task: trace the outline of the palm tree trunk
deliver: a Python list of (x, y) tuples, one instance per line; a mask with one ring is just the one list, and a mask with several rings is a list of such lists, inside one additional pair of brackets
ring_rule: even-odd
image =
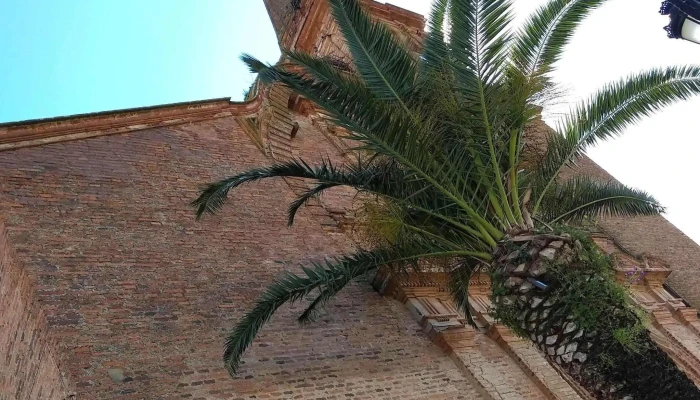
[[(500, 243), (494, 256), (492, 286), (496, 317), (516, 332), (532, 340), (545, 356), (568, 372), (572, 377), (599, 399), (676, 399), (680, 400), (700, 399), (700, 392), (693, 383), (653, 341), (645, 329), (638, 330), (633, 338), (625, 337), (625, 333), (633, 332), (641, 321), (620, 296), (609, 295), (605, 288), (613, 287), (612, 274), (602, 275), (589, 265), (592, 261), (585, 253), (591, 249), (567, 234), (555, 235), (524, 235)], [(579, 292), (598, 297), (594, 304), (601, 310), (586, 310), (585, 302), (575, 302)], [(562, 266), (575, 274), (562, 274), (554, 272)], [(587, 315), (606, 321), (607, 325), (594, 320), (582, 320)], [(566, 276), (573, 277), (579, 285), (574, 285)]]

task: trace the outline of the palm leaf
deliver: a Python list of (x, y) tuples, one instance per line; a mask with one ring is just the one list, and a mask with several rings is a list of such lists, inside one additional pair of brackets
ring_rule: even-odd
[(475, 327), (476, 327), (476, 324), (472, 317), (469, 296), (469, 290), (470, 280), (473, 275), (479, 268), (477, 264), (471, 260), (466, 259), (462, 259), (460, 264), (453, 268), (448, 275), (448, 288), (458, 310), (462, 312), (466, 318), (466, 322)]
[(268, 286), (264, 293), (258, 299), (254, 307), (238, 323), (227, 338), (223, 357), (225, 366), (232, 376), (240, 369), (242, 355), (252, 342), (262, 327), (282, 305), (302, 300), (314, 290), (320, 289), (320, 298), (311, 303), (312, 308), (305, 311), (302, 315), (303, 320), (313, 315), (313, 309), (337, 293), (351, 281), (384, 265), (408, 262), (428, 257), (448, 257), (471, 256), (474, 252), (429, 251), (421, 252), (422, 248), (404, 249), (361, 251), (351, 255), (328, 260), (324, 264), (312, 263), (311, 267), (302, 268), (304, 275), (297, 275), (287, 272)]
[(289, 205), (287, 215), (288, 213), (288, 226), (293, 226), (296, 215), (301, 208), (309, 203), (313, 199), (318, 198), (324, 191), (340, 185), (337, 183), (320, 183), (309, 189), (304, 192), (300, 195)]
[(262, 327), (283, 304), (295, 302), (301, 300), (314, 290), (320, 288), (334, 287), (342, 280), (348, 281), (373, 269), (391, 259), (386, 251), (375, 251), (373, 252), (361, 252), (332, 261), (327, 261), (325, 267), (319, 263), (312, 264), (312, 268), (303, 268), (304, 276), (300, 276), (287, 272), (267, 287), (265, 291), (256, 302), (255, 307), (241, 319), (226, 340), (224, 356), (224, 363), (230, 374), (234, 375), (240, 367), (242, 355)]
[(347, 43), (358, 73), (362, 77), (368, 88), (374, 95), (383, 100), (397, 101), (409, 114), (407, 95), (412, 88), (416, 75), (416, 62), (408, 50), (400, 44), (386, 26), (382, 23), (373, 21), (356, 0), (329, 0), (333, 14)]
[(541, 75), (549, 71), (554, 63), (560, 59), (565, 47), (570, 41), (576, 29), (588, 14), (605, 2), (607, 0), (551, 0), (546, 4), (540, 7), (528, 18), (523, 27), (519, 30), (512, 48), (511, 58), (526, 76)]
[(247, 64), (252, 72), (257, 73), (262, 82), (268, 84), (281, 83), (312, 101), (322, 108), (332, 121), (350, 130), (363, 129), (372, 122), (375, 115), (375, 107), (386, 107), (366, 87), (364, 83), (355, 78), (339, 72), (326, 60), (290, 52), (289, 56), (298, 63), (304, 73), (290, 71), (282, 66), (273, 66), (265, 64), (247, 54), (241, 56), (242, 61)]
[(196, 215), (198, 219), (202, 217), (204, 213), (214, 214), (221, 209), (231, 190), (244, 184), (258, 181), (266, 178), (285, 177), (306, 178), (315, 179), (326, 174), (332, 175), (335, 170), (333, 166), (329, 164), (324, 164), (320, 169), (314, 169), (302, 160), (292, 160), (266, 167), (253, 168), (238, 174), (207, 185), (196, 199), (189, 204), (196, 209)]
[(323, 160), (319, 165), (311, 166), (302, 160), (291, 160), (266, 167), (254, 168), (210, 184), (202, 190), (199, 197), (190, 204), (196, 208), (196, 214), (199, 219), (206, 213), (212, 214), (221, 209), (231, 190), (246, 183), (250, 183), (269, 178), (300, 178), (314, 180), (317, 184), (301, 195), (290, 204), (288, 212), (288, 221), (291, 226), (299, 209), (311, 199), (320, 195), (323, 191), (338, 186), (345, 186), (385, 198), (410, 210), (409, 216), (416, 216), (408, 224), (415, 224), (416, 218), (422, 218), (423, 222), (419, 225), (428, 225), (427, 218), (432, 218), (442, 222), (430, 222), (434, 225), (442, 223), (471, 236), (461, 239), (464, 244), (481, 237), (479, 232), (469, 226), (469, 219), (450, 200), (445, 198), (438, 192), (416, 180), (392, 163), (380, 162), (374, 159), (370, 164), (359, 159), (353, 164), (349, 164), (344, 168), (337, 168), (328, 160)]
[(609, 216), (628, 217), (657, 215), (666, 211), (655, 198), (643, 191), (631, 188), (614, 181), (600, 182), (586, 176), (577, 176), (561, 184), (555, 186), (545, 198), (543, 203), (545, 211), (542, 216), (550, 225), (559, 222), (578, 222), (587, 217), (605, 217)]
[(498, 152), (495, 144), (497, 133), (495, 119), (498, 113), (493, 110), (499, 104), (492, 100), (502, 98), (502, 80), (507, 54), (507, 48), (510, 38), (508, 26), (512, 19), (510, 0), (452, 0), (451, 5), (450, 53), (456, 78), (456, 89), (465, 97), (467, 104), (473, 104), (472, 112), (476, 118), (476, 131), (484, 135), (488, 149), (488, 158), (482, 161), (492, 174), (490, 181), (494, 182), (499, 197), (500, 205), (493, 204), (496, 210), (503, 209), (509, 222), (516, 223), (503, 182), (504, 173), (500, 167), (501, 159), (507, 159), (507, 152)]
[(448, 49), (445, 40), (445, 35), (444, 31), (449, 3), (449, 0), (435, 0), (432, 4), (430, 15), (428, 22), (428, 31), (424, 40), (424, 45), (421, 65), (424, 71), (433, 71), (442, 69), (448, 60)]
[[(357, 77), (339, 68), (328, 58), (317, 57), (306, 53), (288, 50), (283, 50), (284, 54), (292, 64), (298, 67), (304, 72), (304, 76), (312, 78), (316, 82), (321, 82), (336, 87), (343, 87), (348, 88), (356, 86), (365, 86), (363, 82)], [(367, 95), (371, 96), (368, 90)], [(260, 68), (255, 69), (260, 70)]]
[(669, 67), (665, 69), (653, 69), (607, 85), (601, 89), (587, 101), (575, 108), (558, 129), (561, 134), (549, 136), (547, 151), (534, 173), (534, 192), (536, 201), (533, 214), (537, 212), (543, 198), (556, 179), (560, 171), (574, 160), (582, 155), (587, 147), (619, 135), (630, 125), (668, 105), (700, 94), (700, 67), (689, 66), (685, 67)]
[(459, 78), (467, 80), (466, 85), (459, 87), (472, 95), (480, 96), (480, 86), (487, 86), (495, 82), (500, 76), (507, 55), (506, 51), (510, 36), (508, 25), (512, 21), (511, 0), (452, 0), (450, 4), (450, 11), (451, 23), (449, 36), (450, 50), (450, 55), (454, 62), (455, 70)]

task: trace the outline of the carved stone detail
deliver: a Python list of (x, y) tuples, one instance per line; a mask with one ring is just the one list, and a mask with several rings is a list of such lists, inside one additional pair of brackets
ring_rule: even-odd
[[(376, 276), (375, 286), (381, 293), (390, 295), (405, 304), (427, 335), (444, 350), (455, 354), (474, 345), (476, 336), (485, 334), (500, 345), (550, 399), (591, 399), (590, 395), (565, 374), (558, 366), (548, 362), (546, 358), (526, 340), (519, 337), (491, 316), (490, 281), (486, 273), (472, 278), (469, 291), (470, 311), (476, 329), (467, 323), (467, 317), (458, 311), (451, 301), (447, 284), (447, 277), (444, 273), (429, 270), (392, 277), (384, 271)], [(635, 257), (626, 253), (611, 240), (601, 236), (594, 239), (600, 248), (613, 257), (618, 281), (629, 287), (632, 300), (650, 315), (653, 323), (651, 336), (695, 382), (700, 384), (700, 322), (697, 311), (672, 294), (663, 285), (671, 270), (662, 261), (645, 256)], [(461, 357), (453, 357), (457, 363)], [(573, 349), (570, 354), (576, 357)]]
[(446, 274), (439, 272), (430, 272), (412, 273), (397, 278), (390, 275), (384, 270), (375, 277), (374, 286), (381, 293), (389, 295), (404, 303), (429, 338), (450, 355), (472, 382), (481, 387), (484, 397), (498, 399), (504, 394), (499, 392), (502, 388), (492, 386), (481, 368), (476, 368), (474, 356), (469, 356), (478, 346), (477, 335), (486, 335), (501, 347), (505, 352), (523, 372), (540, 391), (543, 399), (590, 399), (583, 389), (577, 387), (563, 378), (561, 371), (556, 370), (537, 350), (502, 324), (497, 323), (490, 314), (492, 307), (489, 297), (490, 281), (485, 274), (477, 275), (471, 279), (469, 292), (470, 310), (475, 327), (468, 323), (467, 317), (454, 306), (446, 286)]

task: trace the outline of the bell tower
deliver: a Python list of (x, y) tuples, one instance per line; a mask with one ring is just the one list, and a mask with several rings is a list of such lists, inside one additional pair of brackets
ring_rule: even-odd
[[(341, 59), (347, 59), (349, 55), (337, 26), (333, 20), (327, 0), (264, 0), (265, 5), (276, 33), (280, 47), (304, 51), (321, 56), (331, 56)], [(425, 21), (422, 15), (392, 5), (369, 0), (358, 0), (376, 18), (384, 22), (395, 32), (415, 46), (420, 46)]]
[(274, 29), (277, 35), (278, 41), (281, 44), (287, 28), (293, 26), (292, 22), (295, 16), (301, 9), (304, 0), (263, 0)]

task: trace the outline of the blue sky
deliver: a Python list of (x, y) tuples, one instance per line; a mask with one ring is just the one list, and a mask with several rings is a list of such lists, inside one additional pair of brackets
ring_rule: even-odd
[(241, 53), (248, 52), (264, 60), (274, 62), (280, 57), (275, 36), (262, 0), (0, 0), (0, 122), (4, 122), (230, 96), (235, 100), (242, 100), (242, 92), (254, 79), (238, 58)]

